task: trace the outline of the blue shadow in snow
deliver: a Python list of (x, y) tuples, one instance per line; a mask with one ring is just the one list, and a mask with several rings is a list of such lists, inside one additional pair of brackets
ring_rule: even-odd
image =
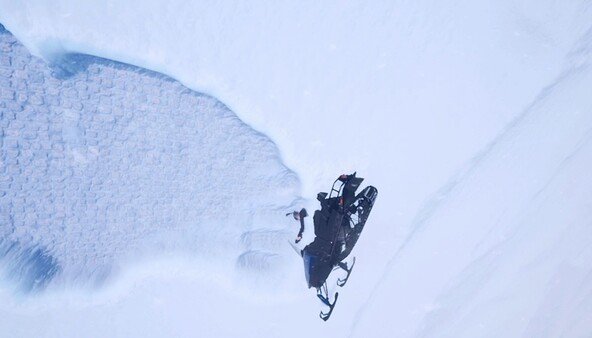
[(4, 240), (0, 238), (0, 262), (6, 267), (5, 272), (9, 280), (17, 283), (23, 292), (33, 292), (43, 290), (49, 283), (61, 270), (57, 260), (43, 248), (39, 247), (25, 247), (18, 242)]

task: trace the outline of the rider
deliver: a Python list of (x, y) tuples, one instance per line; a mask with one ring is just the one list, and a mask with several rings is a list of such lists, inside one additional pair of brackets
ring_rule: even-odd
[(293, 216), (295, 220), (299, 220), (300, 222), (300, 229), (298, 234), (295, 240), (295, 243), (299, 243), (301, 241), (303, 233), (305, 228), (304, 223), (304, 218), (308, 216), (308, 214), (305, 208), (303, 208), (299, 211), (294, 211), (291, 213), (287, 213), (286, 216), (292, 215)]

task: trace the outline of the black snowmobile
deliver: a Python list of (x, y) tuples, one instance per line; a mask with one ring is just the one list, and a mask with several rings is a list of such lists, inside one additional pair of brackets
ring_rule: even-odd
[(366, 186), (359, 194), (354, 194), (363, 180), (354, 173), (350, 175), (342, 175), (335, 180), (330, 193), (320, 192), (317, 196), (322, 208), (315, 211), (313, 218), (314, 224), (315, 239), (301, 251), (305, 269), (305, 275), (309, 288), (313, 287), (317, 288), (317, 296), (330, 310), (326, 313), (320, 312), (320, 317), (326, 321), (331, 315), (338, 297), (338, 292), (335, 293), (333, 303), (329, 298), (326, 280), (333, 270), (342, 269), (347, 273), (344, 279), (338, 279), (337, 285), (341, 287), (347, 282), (355, 262), (355, 256), (350, 267), (343, 260), (347, 258), (354, 247), (363, 229), (372, 208), (377, 195), (377, 189), (372, 186)]

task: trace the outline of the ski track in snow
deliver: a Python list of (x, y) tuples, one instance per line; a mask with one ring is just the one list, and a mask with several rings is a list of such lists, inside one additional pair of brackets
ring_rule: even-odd
[(99, 284), (129, 260), (182, 251), (208, 259), (218, 259), (228, 266), (260, 272), (274, 272), (280, 267), (283, 249), (277, 245), (286, 235), (286, 222), (282, 212), (297, 199), (299, 182), (295, 174), (282, 164), (277, 148), (270, 139), (241, 122), (226, 106), (213, 98), (190, 90), (167, 76), (129, 65), (86, 55), (67, 55), (51, 66), (33, 56), (0, 24), (0, 270), (23, 291), (41, 290), (52, 284)]
[[(464, 198), (471, 198), (467, 191), (483, 191), (488, 166), (514, 166), (512, 159), (520, 155), (526, 159), (532, 157), (533, 162), (547, 169), (540, 171), (545, 175), (528, 183), (528, 189), (518, 192), (520, 205), (508, 206), (502, 201), (497, 212), (500, 219), (508, 218), (505, 214), (510, 210), (528, 209), (565, 170), (578, 155), (589, 166), (590, 153), (580, 154), (592, 142), (592, 125), (590, 100), (586, 101), (586, 93), (575, 93), (575, 105), (568, 104), (563, 107), (554, 103), (555, 97), (559, 97), (559, 102), (570, 102), (571, 96), (566, 99), (561, 96), (571, 89), (567, 84), (590, 78), (589, 62), (592, 49), (592, 27), (578, 42), (568, 57), (569, 66), (558, 79), (544, 89), (533, 102), (521, 115), (517, 117), (490, 143), (428, 200), (414, 218), (409, 232), (388, 262), (382, 276), (374, 286), (368, 299), (359, 307), (355, 318), (363, 319), (370, 306), (376, 303), (379, 290), (384, 288), (390, 277), (406, 279), (405, 275), (395, 276), (399, 258), (421, 235), (427, 226), (437, 226), (435, 215), (451, 208), (458, 208)], [(487, 328), (483, 322), (479, 324), (486, 328), (482, 331), (470, 331), (472, 327), (461, 329), (462, 325), (466, 326), (471, 309), (464, 308), (464, 315), (453, 301), (475, 298), (479, 291), (478, 287), (484, 285), (496, 273), (501, 243), (485, 245), (485, 252), (479, 255), (462, 270), (463, 275), (455, 277), (456, 283), (447, 282), (448, 290), (440, 291), (440, 295), (446, 295), (446, 299), (441, 299), (442, 303), (452, 303), (453, 309), (440, 309), (440, 305), (433, 303), (412, 336), (443, 336), (463, 332), (469, 336), (492, 334), (497, 330), (504, 334), (500, 329)], [(534, 314), (525, 330), (530, 334), (539, 335), (552, 332), (553, 326), (547, 322), (542, 329), (540, 324), (550, 315), (540, 310)], [(543, 143), (552, 148), (550, 154), (528, 153), (522, 148), (536, 141), (536, 137), (549, 137)], [(491, 234), (499, 224), (500, 220), (484, 222), (486, 226), (474, 224), (483, 229), (481, 241), (491, 241)], [(581, 315), (570, 318), (583, 332), (587, 332), (585, 321)], [(529, 163), (511, 178), (528, 180), (527, 169)], [(356, 336), (361, 320), (352, 321), (350, 338)], [(506, 241), (510, 241), (519, 230), (511, 229), (504, 235)], [(574, 300), (557, 299), (553, 302), (546, 301), (550, 305), (564, 302), (574, 302)], [(588, 274), (575, 279), (581, 284), (590, 278)], [(590, 299), (589, 288), (581, 288), (582, 294), (589, 293), (583, 299)], [(452, 323), (457, 324), (456, 330), (445, 331)], [(563, 329), (570, 333), (568, 324), (563, 323)], [(569, 135), (568, 140), (562, 140), (559, 135)], [(514, 335), (523, 331), (509, 329)], [(551, 131), (543, 136), (545, 127)], [(574, 87), (582, 92), (583, 85)], [(563, 322), (571, 320), (563, 315)], [(574, 226), (575, 231), (586, 231)], [(561, 251), (562, 257), (570, 256)], [(398, 299), (390, 299), (395, 305)], [(479, 248), (482, 244), (477, 243), (474, 247)], [(580, 307), (587, 305), (584, 300)], [(585, 238), (590, 233), (582, 233)], [(480, 278), (480, 282), (475, 282), (475, 278)], [(402, 336), (407, 336), (412, 332), (407, 332)], [(532, 218), (538, 217), (536, 211)], [(577, 102), (584, 102), (584, 107)], [(502, 175), (499, 179), (507, 178)]]

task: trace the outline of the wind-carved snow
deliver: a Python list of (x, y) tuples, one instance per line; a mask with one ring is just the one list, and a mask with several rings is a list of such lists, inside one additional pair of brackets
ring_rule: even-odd
[(211, 97), (189, 90), (178, 82), (163, 75), (128, 65), (86, 55), (67, 55), (51, 67), (31, 54), (0, 25), (0, 135), (1, 139), (0, 188), (0, 269), (25, 290), (36, 290), (55, 284), (101, 283), (125, 262), (144, 256), (150, 257), (172, 252), (183, 252), (243, 269), (255, 269), (259, 273), (276, 271), (282, 258), (282, 248), (276, 244), (286, 235), (286, 223), (282, 213), (296, 198), (299, 183), (297, 177), (283, 165), (275, 143), (243, 123), (223, 104)]

